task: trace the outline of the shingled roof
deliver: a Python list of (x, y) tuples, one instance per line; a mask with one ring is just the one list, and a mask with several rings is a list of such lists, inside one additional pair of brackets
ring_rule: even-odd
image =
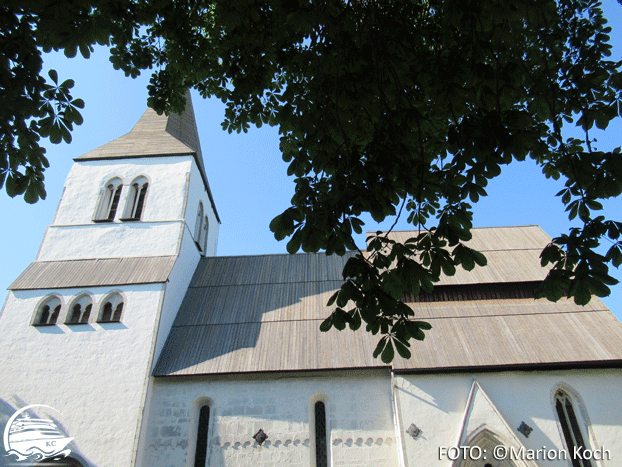
[(190, 92), (186, 92), (186, 106), (183, 114), (158, 115), (153, 109), (148, 108), (130, 132), (81, 156), (74, 159), (75, 161), (100, 160), (187, 155), (194, 156), (218, 221), (220, 222), (206, 174)]
[[(340, 287), (342, 267), (353, 252), (341, 257), (316, 254), (215, 257), (201, 259), (154, 372), (155, 376), (174, 376), (285, 371), (303, 371), (387, 367), (380, 360), (371, 357), (379, 338), (361, 329), (355, 332), (349, 330), (321, 333), (318, 326), (332, 311), (326, 306), (329, 296)], [(622, 325), (597, 297), (584, 308), (567, 299), (556, 303), (533, 299), (533, 288), (544, 276), (536, 255), (551, 239), (537, 226), (476, 229), (470, 244), (488, 257), (488, 265), (470, 273), (443, 278), (432, 296), (406, 299), (418, 318), (429, 321), (434, 327), (423, 342), (414, 342), (411, 348), (413, 356), (408, 361), (397, 357), (392, 365), (394, 370), (422, 372), (563, 366), (622, 365)], [(398, 232), (392, 235), (408, 238), (414, 232)]]

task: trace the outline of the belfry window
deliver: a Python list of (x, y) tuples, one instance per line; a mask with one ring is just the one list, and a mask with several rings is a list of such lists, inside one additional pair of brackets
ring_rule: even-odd
[(92, 307), (92, 301), (88, 295), (84, 295), (76, 300), (70, 307), (65, 324), (88, 324)]
[(195, 243), (200, 250), (202, 247), (201, 239), (203, 235), (203, 213), (204, 213), (203, 209), (203, 205), (200, 201), (199, 204), (195, 226), (195, 233), (194, 237), (195, 239)]
[(123, 218), (122, 220), (140, 220), (142, 215), (149, 183), (145, 177), (139, 177), (131, 183), (131, 191)]
[(112, 222), (115, 218), (123, 186), (121, 179), (115, 178), (106, 184), (100, 195), (100, 200), (94, 217), (94, 221), (103, 222)]
[(124, 306), (124, 301), (120, 294), (116, 293), (113, 294), (103, 301), (103, 305), (97, 322), (101, 323), (120, 322)]
[(55, 325), (57, 322), (61, 308), (60, 298), (55, 297), (51, 297), (42, 304), (37, 311), (35, 317), (33, 324), (37, 326)]
[(590, 447), (585, 443), (581, 428), (572, 399), (565, 391), (558, 390), (555, 397), (555, 407), (569, 456), (568, 455), (573, 467), (594, 467), (589, 459), (585, 459), (584, 456), (575, 456), (571, 454), (576, 452), (581, 453)]
[(209, 428), (209, 414), (210, 410), (208, 405), (203, 405), (200, 409), (199, 414), (197, 438), (194, 467), (205, 467), (207, 459), (207, 452)]
[(328, 463), (326, 417), (325, 404), (321, 401), (316, 402), (314, 407), (315, 415), (315, 455), (316, 467), (327, 467)]
[(205, 254), (207, 250), (208, 229), (208, 219), (206, 215), (204, 219), (203, 230), (203, 235), (202, 239), (203, 241), (202, 248), (203, 254)]

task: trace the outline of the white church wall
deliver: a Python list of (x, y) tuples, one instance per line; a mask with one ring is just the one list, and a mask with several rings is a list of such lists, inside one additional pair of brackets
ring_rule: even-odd
[(219, 227), (219, 223), (217, 219), (202, 178), (195, 161), (193, 159), (192, 164), (192, 170), (190, 174), (190, 180), (185, 214), (185, 218), (192, 236), (196, 241), (195, 235), (198, 218), (199, 203), (203, 204), (203, 217), (208, 216), (208, 238), (205, 256), (216, 256)]
[[(594, 464), (600, 467), (622, 465), (622, 441), (619, 436), (619, 427), (622, 423), (622, 414), (619, 409), (622, 403), (622, 371), (617, 369), (569, 370), (464, 374), (399, 376), (395, 378), (406, 458), (406, 466), (430, 465), (450, 467), (454, 462), (440, 452), (442, 447), (457, 446), (472, 383), (475, 379), (492, 403), (515, 437), (528, 450), (532, 450), (537, 456), (537, 450), (561, 450), (564, 446), (554, 406), (554, 393), (560, 386), (569, 387), (579, 395), (581, 400), (582, 419), (588, 418), (583, 426), (590, 434), (590, 448), (610, 451), (612, 460)], [(489, 410), (489, 423), (471, 419), (466, 436), (472, 435), (485, 424), (494, 429), (494, 410)], [(552, 467), (567, 467), (569, 461), (560, 457), (556, 459), (547, 454), (537, 463)], [(413, 423), (423, 431), (415, 440), (404, 432)], [(527, 438), (517, 430), (523, 421), (533, 430)], [(479, 413), (480, 418), (487, 416)]]
[[(151, 284), (117, 287), (9, 292), (0, 321), (0, 350), (2, 374), (0, 378), (0, 401), (3, 407), (17, 409), (33, 404), (45, 404), (59, 411), (58, 422), (67, 435), (76, 438), (68, 447), (92, 465), (100, 467), (115, 467), (131, 464), (134, 457), (134, 445), (145, 395), (145, 383), (150, 371), (148, 364), (154, 335), (156, 312), (160, 306), (163, 284)], [(33, 314), (44, 298), (52, 294), (60, 298), (63, 306), (56, 326), (31, 326)], [(121, 323), (96, 323), (98, 310), (109, 293), (117, 291), (126, 299)], [(74, 298), (86, 293), (93, 299), (93, 307), (88, 324), (70, 325), (63, 324), (70, 304)]]
[(178, 248), (178, 240), (184, 225), (182, 221), (152, 223), (134, 222), (123, 225), (107, 223), (82, 226), (64, 226), (60, 228), (51, 226), (47, 229), (37, 260), (42, 261), (83, 258), (107, 258), (149, 256), (160, 256), (175, 255)]
[[(66, 258), (84, 258), (167, 255), (176, 253), (183, 207), (185, 198), (186, 176), (195, 160), (189, 155), (185, 156), (145, 158), (103, 161), (82, 161), (74, 164), (67, 178), (63, 195), (53, 223), (48, 227), (38, 256), (38, 260), (52, 260)], [(120, 178), (124, 184), (114, 222), (93, 223), (102, 190), (107, 182), (114, 177)], [(126, 212), (131, 190), (130, 185), (139, 175), (147, 178), (149, 185), (140, 222), (124, 222), (120, 220)]]
[[(318, 398), (325, 403), (328, 439), (329, 466), (398, 466), (397, 450), (392, 418), (389, 375), (376, 373), (361, 376), (283, 377), (265, 375), (262, 379), (251, 380), (243, 377), (226, 379), (204, 377), (155, 379), (147, 423), (143, 466), (193, 466), (194, 452), (196, 445), (197, 401), (210, 401), (210, 422), (208, 438), (208, 466), (268, 466), (281, 465), (306, 467), (310, 466), (313, 428), (308, 424), (312, 418), (311, 409)], [(260, 428), (269, 436), (260, 447), (252, 437)]]

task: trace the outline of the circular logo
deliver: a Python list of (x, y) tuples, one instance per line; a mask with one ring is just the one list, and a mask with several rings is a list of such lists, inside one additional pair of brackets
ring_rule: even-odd
[(72, 451), (64, 448), (74, 439), (64, 435), (53, 420), (33, 416), (26, 411), (35, 407), (42, 407), (61, 414), (57, 410), (47, 405), (36, 404), (24, 407), (16, 412), (8, 421), (4, 431), (4, 446), (7, 456), (16, 456), (16, 461), (40, 461), (44, 459), (66, 457)]

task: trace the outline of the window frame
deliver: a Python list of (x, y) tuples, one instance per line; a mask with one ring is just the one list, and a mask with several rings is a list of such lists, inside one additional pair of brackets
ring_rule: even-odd
[(558, 386), (553, 393), (553, 408), (557, 421), (560, 437), (568, 455), (568, 461), (572, 467), (595, 467), (595, 465), (590, 459), (578, 459), (573, 456), (575, 446), (587, 451), (592, 449), (591, 437), (589, 430), (589, 422), (581, 400), (577, 393), (564, 386)]
[(129, 186), (130, 192), (127, 199), (123, 215), (123, 217), (119, 220), (124, 221), (140, 221), (145, 211), (145, 207), (150, 185), (150, 181), (145, 175), (140, 175), (131, 182)]
[[(59, 324), (59, 319), (63, 306), (63, 302), (60, 296), (56, 295), (48, 295), (41, 300), (35, 310), (31, 323), (34, 326), (40, 327), (51, 326), (55, 326)], [(42, 315), (46, 307), (48, 315), (45, 322), (41, 322)]]
[(104, 223), (114, 222), (121, 199), (121, 195), (123, 191), (123, 181), (118, 177), (113, 177), (105, 183), (101, 189), (98, 203), (92, 220), (95, 222)]
[[(124, 316), (127, 301), (124, 295), (116, 291), (110, 293), (103, 299), (100, 302), (99, 310), (96, 321), (98, 323), (121, 323)], [(108, 304), (110, 304), (110, 319), (104, 319), (105, 314), (109, 311), (106, 310)]]
[(188, 439), (188, 446), (189, 450), (186, 459), (186, 467), (195, 467), (201, 459), (197, 459), (197, 451), (199, 439), (199, 425), (201, 421), (201, 409), (207, 405), (209, 412), (207, 420), (207, 431), (204, 439), (206, 445), (205, 462), (204, 466), (208, 466), (210, 462), (210, 441), (213, 435), (216, 431), (214, 426), (215, 422), (214, 413), (214, 403), (212, 399), (208, 397), (200, 397), (193, 402), (189, 424)]
[[(77, 325), (84, 325), (89, 324), (92, 320), (91, 315), (94, 301), (91, 295), (87, 293), (82, 293), (75, 298), (68, 307), (65, 319), (64, 324), (72, 326)], [(77, 317), (75, 320), (74, 318), (77, 312)]]
[(194, 239), (195, 243), (200, 251), (202, 251), (201, 246), (201, 238), (203, 230), (203, 226), (204, 210), (202, 201), (200, 201), (197, 212), (197, 216), (195, 224)]

